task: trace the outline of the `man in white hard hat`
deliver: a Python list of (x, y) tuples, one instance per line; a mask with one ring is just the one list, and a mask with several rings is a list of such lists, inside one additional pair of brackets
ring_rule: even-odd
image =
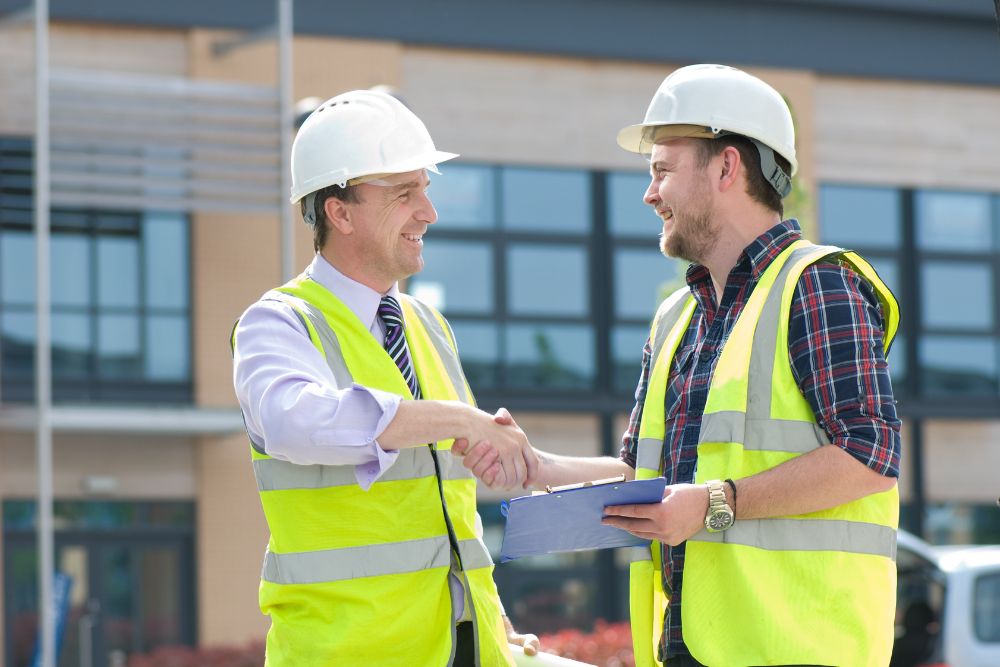
[[(636, 665), (887, 665), (892, 648), (895, 595), (895, 540), (898, 518), (899, 429), (885, 354), (900, 322), (896, 300), (866, 261), (852, 252), (808, 243), (795, 220), (783, 220), (782, 198), (788, 194), (796, 167), (793, 121), (786, 103), (770, 85), (738, 69), (716, 65), (695, 65), (672, 72), (657, 90), (642, 123), (622, 129), (617, 141), (626, 150), (649, 155), (651, 182), (643, 198), (662, 219), (661, 248), (665, 255), (690, 261), (686, 287), (667, 298), (657, 312), (643, 356), (642, 373), (620, 458), (582, 459), (539, 453), (538, 484), (566, 484), (624, 473), (630, 478), (666, 477), (668, 485), (661, 503), (607, 508), (604, 522), (653, 541), (636, 553), (631, 566), (631, 612)], [(465, 462), (488, 483), (501, 472), (489, 447), (476, 447)]]
[(396, 98), (383, 92), (361, 90), (338, 95), (317, 107), (299, 129), (292, 148), (292, 203), (301, 203), (303, 217), (314, 229), (315, 258), (302, 275), (263, 296), (244, 313), (233, 332), (235, 389), (245, 418), (257, 484), (271, 534), (260, 583), (260, 609), (272, 618), (267, 640), (267, 663), (270, 667), (356, 665), (492, 666), (513, 664), (508, 640), (524, 645), (528, 654), (537, 650), (537, 638), (516, 634), (504, 614), (492, 576), (493, 567), (476, 510), (476, 480), (449, 451), (453, 441), (487, 442), (500, 453), (501, 486), (523, 484), (538, 464), (523, 432), (477, 409), (463, 374), (451, 328), (436, 310), (399, 291), (398, 282), (421, 270), (423, 237), (438, 217), (427, 194), (428, 172), (457, 155), (438, 151), (422, 122)]

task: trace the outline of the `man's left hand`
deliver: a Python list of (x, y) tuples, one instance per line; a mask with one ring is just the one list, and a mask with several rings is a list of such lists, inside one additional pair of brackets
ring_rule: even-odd
[(537, 636), (533, 634), (521, 634), (515, 631), (509, 618), (504, 615), (503, 620), (507, 636), (508, 643), (521, 646), (524, 650), (525, 655), (530, 656), (536, 655), (540, 649), (540, 642)]
[(620, 528), (644, 539), (655, 540), (673, 546), (680, 544), (704, 528), (704, 522), (708, 507), (709, 495), (705, 485), (681, 484), (665, 487), (663, 499), (660, 503), (611, 506), (605, 508), (602, 523)]

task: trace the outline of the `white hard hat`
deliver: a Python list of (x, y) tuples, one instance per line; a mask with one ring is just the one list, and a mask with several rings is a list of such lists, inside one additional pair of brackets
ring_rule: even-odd
[(334, 184), (345, 187), (349, 181), (368, 176), (403, 173), (425, 168), (437, 173), (435, 165), (459, 156), (437, 150), (426, 128), (417, 116), (395, 97), (382, 91), (356, 90), (330, 98), (309, 115), (295, 136), (291, 152), (292, 187), (290, 201), (294, 204), (307, 195)]
[[(773, 157), (766, 147), (787, 159), (791, 166), (791, 176), (797, 172), (794, 129), (791, 113), (782, 96), (767, 83), (739, 69), (721, 65), (699, 64), (677, 69), (664, 79), (650, 103), (643, 122), (623, 128), (617, 136), (618, 144), (627, 151), (647, 154), (656, 142), (671, 136), (706, 138), (715, 138), (728, 134), (739, 134), (754, 140), (760, 153), (765, 176), (783, 197), (790, 187), (788, 176), (775, 166), (769, 169), (768, 160), (773, 164)], [(773, 174), (775, 168), (780, 174)]]

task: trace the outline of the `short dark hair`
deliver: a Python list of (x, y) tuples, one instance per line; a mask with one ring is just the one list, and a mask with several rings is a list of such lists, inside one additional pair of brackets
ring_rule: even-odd
[[(343, 188), (335, 184), (322, 189), (316, 192), (314, 206), (316, 222), (313, 226), (314, 250), (319, 252), (325, 244), (329, 233), (328, 223), (325, 212), (325, 202), (331, 197), (347, 203), (355, 203), (361, 200), (356, 186), (348, 185)], [(307, 216), (307, 205), (308, 197), (304, 197), (300, 202), (303, 218)]]
[[(760, 156), (754, 143), (748, 137), (732, 134), (713, 139), (703, 139), (698, 141), (698, 152), (699, 166), (704, 168), (712, 158), (720, 154), (729, 146), (735, 147), (741, 155), (741, 159), (746, 166), (747, 182), (746, 190), (753, 200), (776, 212), (783, 218), (784, 212), (782, 198), (770, 183), (766, 180), (762, 171)], [(778, 165), (785, 173), (791, 175), (790, 163), (775, 151), (774, 156)]]

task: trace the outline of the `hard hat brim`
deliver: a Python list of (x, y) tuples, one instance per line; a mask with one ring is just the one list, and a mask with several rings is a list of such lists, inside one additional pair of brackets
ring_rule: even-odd
[[(648, 155), (655, 144), (671, 137), (713, 139), (718, 137), (709, 127), (687, 124), (675, 124), (644, 123), (628, 126), (620, 131), (617, 138), (618, 145), (625, 150), (635, 153)], [(790, 164), (792, 177), (798, 172), (798, 163), (793, 151), (775, 151), (781, 154)], [(655, 132), (649, 131), (655, 128)]]
[[(630, 152), (642, 154), (648, 153), (650, 147), (658, 141), (668, 137), (704, 138), (712, 139), (716, 136), (709, 128), (697, 125), (685, 124), (640, 123), (623, 128), (618, 134), (617, 142), (620, 147)], [(652, 142), (647, 138), (650, 128), (656, 128), (655, 138)]]
[(436, 165), (457, 158), (459, 154), (435, 150), (392, 165), (390, 168), (383, 167), (373, 170), (363, 170), (359, 173), (353, 174), (346, 174), (342, 172), (307, 181), (299, 189), (291, 191), (290, 198), (290, 203), (295, 204), (308, 194), (341, 182), (373, 174), (395, 174), (404, 173), (421, 169), (426, 169), (436, 174), (441, 174)]

